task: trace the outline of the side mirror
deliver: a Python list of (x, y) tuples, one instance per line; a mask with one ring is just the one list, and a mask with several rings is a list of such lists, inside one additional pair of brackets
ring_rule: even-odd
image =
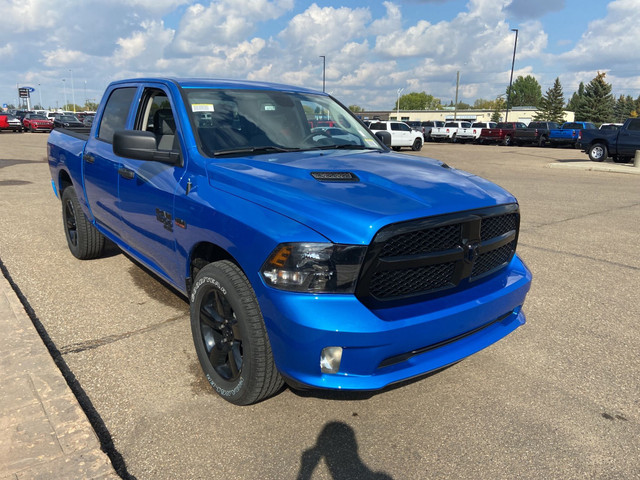
[(377, 131), (376, 133), (375, 131), (375, 135), (386, 147), (391, 147), (391, 135), (389, 132), (385, 131)]
[(135, 130), (119, 130), (114, 133), (113, 142), (113, 152), (118, 156), (140, 160), (151, 161), (156, 161), (172, 165), (180, 164), (180, 153), (175, 151), (161, 151), (157, 149), (155, 136), (152, 132)]

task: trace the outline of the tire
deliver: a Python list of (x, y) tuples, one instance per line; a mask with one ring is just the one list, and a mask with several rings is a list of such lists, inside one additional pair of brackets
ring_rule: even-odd
[(29, 125), (31, 126), (29, 128), (31, 133), (35, 133), (35, 131), (33, 125)]
[(590, 160), (596, 162), (603, 162), (607, 158), (608, 154), (607, 146), (601, 143), (595, 143), (589, 147), (588, 154)]
[(250, 405), (273, 395), (282, 388), (284, 382), (275, 366), (267, 333), (259, 306), (252, 287), (243, 272), (232, 262), (225, 260), (208, 264), (199, 271), (195, 279), (190, 296), (191, 327), (196, 352), (204, 373), (211, 386), (222, 398), (236, 405)]
[(401, 147), (397, 146), (395, 146), (391, 148), (395, 151), (400, 151), (401, 149)]
[(413, 151), (420, 151), (422, 147), (423, 143), (422, 142), (419, 138), (416, 138), (411, 148), (412, 148)]
[(450, 140), (449, 138), (450, 143), (456, 143), (457, 141), (457, 137), (455, 133), (450, 137)]
[(547, 143), (547, 137), (543, 135), (543, 136), (540, 137), (537, 144), (538, 147), (545, 147)]
[(502, 143), (504, 147), (505, 146), (510, 146), (512, 142), (511, 137), (512, 136), (505, 136), (505, 137)]
[(631, 157), (614, 157), (613, 159), (615, 163), (632, 163), (634, 159)]
[(62, 193), (62, 210), (63, 224), (69, 249), (76, 258), (83, 260), (96, 258), (100, 256), (104, 248), (105, 238), (89, 221), (82, 210), (73, 187), (66, 187)]

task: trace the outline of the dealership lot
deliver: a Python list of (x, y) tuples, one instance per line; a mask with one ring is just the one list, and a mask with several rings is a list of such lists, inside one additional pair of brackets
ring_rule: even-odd
[(585, 163), (586, 155), (578, 150), (427, 143), (416, 156), (429, 156), (495, 181), (515, 194), (521, 204), (522, 222), (518, 251), (533, 272), (534, 283), (525, 305), (528, 323), (494, 346), (439, 373), (374, 394), (348, 394), (286, 391), (253, 407), (234, 407), (212, 393), (201, 372), (192, 345), (186, 301), (114, 248), (103, 258), (82, 263), (69, 254), (62, 227), (59, 201), (53, 196), (46, 158), (46, 134), (0, 135), (0, 211), (5, 225), (0, 230), (0, 257), (99, 415), (130, 475), (139, 479), (210, 478), (369, 478), (374, 471), (392, 478), (639, 478), (637, 453), (640, 449), (640, 349), (638, 286), (640, 282), (640, 255), (636, 254), (640, 213), (640, 176), (563, 167)]

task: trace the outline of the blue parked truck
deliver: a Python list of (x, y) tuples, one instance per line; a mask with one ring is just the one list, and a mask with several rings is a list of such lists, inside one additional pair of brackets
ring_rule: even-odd
[[(151, 78), (117, 81), (107, 88), (89, 133), (54, 129), (48, 141), (48, 157), (54, 190), (61, 200), (64, 230), (71, 253), (80, 260), (99, 257), (107, 238), (189, 298), (192, 336), (203, 371), (214, 390), (229, 402), (246, 406), (279, 392), (285, 381), (294, 387), (371, 391), (448, 366), (496, 342), (526, 322), (522, 307), (532, 276), (515, 252), (520, 224), (519, 205), (513, 196), (495, 184), (437, 161), (394, 153), (341, 104), (328, 95), (303, 88), (251, 82)], [(315, 126), (318, 115), (333, 122), (330, 129)]]
[(551, 146), (558, 146), (569, 145), (575, 147), (577, 144), (580, 132), (583, 130), (598, 129), (592, 122), (567, 122), (557, 129), (551, 129), (549, 132), (548, 141)]

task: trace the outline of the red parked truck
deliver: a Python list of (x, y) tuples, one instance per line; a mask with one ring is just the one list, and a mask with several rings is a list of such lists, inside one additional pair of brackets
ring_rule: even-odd
[(527, 125), (522, 122), (499, 122), (495, 128), (488, 128), (482, 129), (480, 136), (478, 138), (478, 143), (484, 144), (487, 143), (495, 143), (507, 146), (511, 145), (516, 129), (525, 129)]

